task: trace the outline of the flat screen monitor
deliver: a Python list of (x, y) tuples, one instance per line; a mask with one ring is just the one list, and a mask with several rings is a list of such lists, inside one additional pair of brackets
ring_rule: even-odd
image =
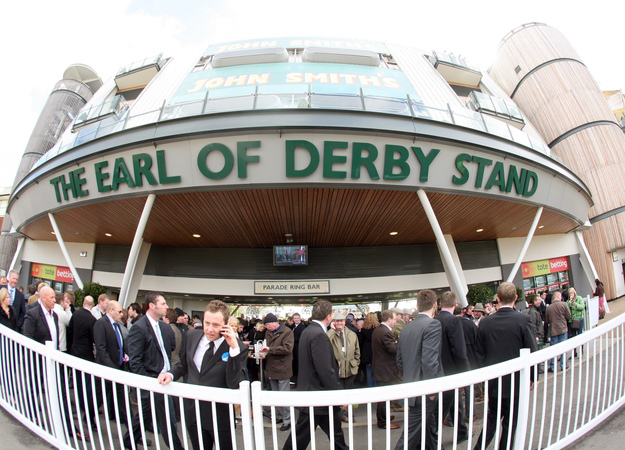
[(308, 245), (284, 245), (282, 246), (273, 246), (273, 262), (274, 266), (304, 266), (308, 265)]

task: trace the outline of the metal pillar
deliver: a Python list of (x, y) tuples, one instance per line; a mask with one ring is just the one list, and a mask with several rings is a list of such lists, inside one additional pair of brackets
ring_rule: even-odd
[(591, 288), (594, 284), (596, 279), (599, 279), (599, 277), (595, 267), (588, 251), (584, 241), (583, 236), (581, 231), (574, 231), (577, 238), (580, 250), (581, 250), (585, 260), (582, 260), (582, 264), (588, 277), (588, 270), (589, 268), (592, 275), (592, 279), (589, 277)]
[(74, 279), (79, 288), (79, 289), (83, 289), (84, 286), (80, 277), (71, 259), (57, 224), (55, 219), (52, 213), (48, 213), (49, 218), (56, 237), (67, 264), (74, 277)]
[(131, 280), (134, 275), (139, 252), (143, 239), (142, 237), (153, 205), (156, 197), (155, 194), (149, 194), (146, 200), (143, 211), (138, 224), (129, 255), (120, 290), (119, 302), (120, 302), (123, 308), (127, 307), (128, 299), (128, 290)]
[(25, 239), (26, 238), (22, 237), (18, 239), (17, 248), (11, 263), (9, 267), (9, 272), (15, 268), (18, 259), (19, 259), (23, 246)]
[(428, 198), (426, 193), (423, 189), (419, 189), (417, 193), (436, 238), (437, 242), (444, 264), (447, 277), (450, 283), (451, 290), (455, 292), (459, 307), (465, 307), (468, 303), (466, 297), (466, 293), (461, 281), (450, 251), (444, 236)]
[(517, 272), (526, 253), (533, 236), (536, 229), (542, 213), (543, 208), (541, 205), (538, 209), (530, 229), (515, 263), (506, 281), (511, 283)]

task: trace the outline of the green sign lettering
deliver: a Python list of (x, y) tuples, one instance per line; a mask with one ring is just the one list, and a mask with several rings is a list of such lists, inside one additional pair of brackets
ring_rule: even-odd
[[(410, 173), (410, 167), (407, 162), (409, 156), (409, 152), (405, 147), (396, 145), (386, 145), (385, 149), (384, 170), (383, 178), (386, 180), (392, 180), (397, 181), (406, 179)], [(394, 173), (395, 166), (399, 168), (399, 173)]]
[[(289, 178), (310, 176), (318, 168), (320, 157), (319, 152), (315, 146), (311, 142), (303, 140), (288, 140), (285, 142), (286, 160), (286, 176)], [(302, 169), (295, 169), (295, 159), (296, 149), (301, 149), (307, 152), (310, 159), (308, 165)]]

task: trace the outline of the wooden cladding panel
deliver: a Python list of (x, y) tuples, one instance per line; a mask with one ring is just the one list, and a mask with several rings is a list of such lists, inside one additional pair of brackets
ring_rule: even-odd
[(588, 187), (592, 193), (594, 205), (589, 214), (592, 217), (625, 205), (625, 136), (618, 127), (609, 125), (590, 127), (574, 134), (561, 142), (552, 149), (562, 162), (580, 177)]
[[(139, 197), (89, 205), (78, 208), (69, 209), (54, 213), (55, 219), (65, 242), (87, 242), (100, 244), (127, 245), (132, 240), (147, 197)], [(50, 222), (47, 215), (23, 228), (22, 232), (33, 239), (40, 240), (55, 240)], [(105, 233), (111, 233), (111, 237), (106, 236)]]
[[(524, 28), (511, 35), (500, 47), (490, 68), (489, 73), (509, 95), (514, 91), (520, 80), (536, 67), (547, 61), (563, 58), (580, 59), (579, 55), (564, 36), (557, 29), (544, 25), (537, 25)], [(515, 67), (520, 66), (520, 71), (516, 74)]]
[(614, 122), (615, 118), (602, 93), (585, 66), (575, 62), (561, 61), (544, 67), (527, 78), (520, 87), (513, 99), (541, 134), (545, 142), (549, 143), (569, 131), (579, 126), (592, 122), (605, 120)]
[[(192, 192), (157, 196), (144, 235), (144, 240), (158, 246), (221, 248), (266, 248), (286, 242), (285, 234), (292, 233), (294, 242), (316, 247), (341, 247), (382, 246), (433, 243), (435, 239), (416, 192), (385, 190), (317, 188)], [(537, 207), (491, 199), (429, 192), (430, 201), (444, 233), (451, 234), (456, 241), (485, 240), (526, 235)], [(65, 240), (69, 242), (94, 242), (98, 244), (127, 245), (131, 244), (145, 201), (145, 197), (114, 201), (56, 212), (55, 216)], [(556, 213), (545, 211), (541, 223), (544, 227), (538, 234), (563, 233), (575, 228), (575, 222)], [(21, 230), (32, 239), (54, 240), (48, 218), (44, 217)], [(398, 232), (397, 236), (389, 236), (392, 231)], [(479, 227), (485, 231), (477, 234)]]
[[(615, 298), (616, 294), (616, 284), (615, 273), (620, 274), (620, 270), (615, 271), (614, 264), (610, 250), (621, 248), (625, 247), (625, 213), (621, 213), (610, 217), (601, 221), (594, 223), (591, 229), (583, 232), (584, 239), (585, 243), (598, 274), (605, 287), (605, 294), (608, 299)], [(618, 261), (619, 267), (622, 262)]]

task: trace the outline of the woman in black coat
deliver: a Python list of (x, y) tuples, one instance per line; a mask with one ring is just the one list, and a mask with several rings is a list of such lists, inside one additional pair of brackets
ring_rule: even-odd
[(5, 326), (17, 332), (17, 321), (13, 307), (10, 304), (10, 294), (6, 288), (2, 288), (0, 291), (0, 324)]

